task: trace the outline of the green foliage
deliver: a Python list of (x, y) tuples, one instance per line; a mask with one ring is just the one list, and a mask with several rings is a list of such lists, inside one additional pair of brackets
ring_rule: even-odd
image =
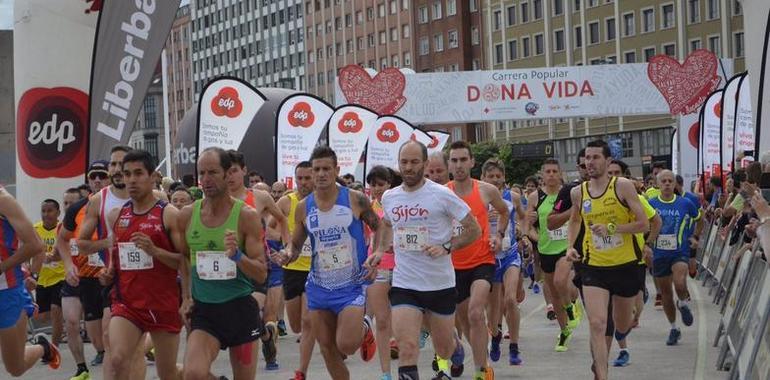
[(490, 158), (495, 157), (500, 159), (504, 162), (506, 169), (506, 183), (511, 184), (516, 183), (523, 184), (525, 178), (538, 172), (542, 164), (543, 159), (531, 159), (525, 160), (512, 158), (511, 153), (510, 144), (504, 143), (498, 145), (494, 142), (489, 141), (471, 145), (472, 152), (475, 160), (475, 166), (471, 172), (472, 177), (477, 178), (481, 178), (481, 169), (484, 162)]

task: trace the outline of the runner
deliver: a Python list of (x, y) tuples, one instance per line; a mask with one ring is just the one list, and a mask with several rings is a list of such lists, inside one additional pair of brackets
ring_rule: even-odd
[(248, 173), (249, 187), (252, 188), (259, 183), (263, 183), (264, 180), (262, 175), (259, 173), (255, 171), (251, 171)]
[(676, 324), (676, 311), (673, 297), (672, 286), (677, 296), (676, 308), (680, 310), (682, 322), (686, 326), (692, 326), (694, 319), (689, 304), (689, 295), (686, 282), (689, 265), (689, 245), (684, 232), (691, 220), (696, 220), (699, 216), (698, 207), (686, 198), (676, 195), (674, 191), (676, 183), (674, 174), (669, 170), (662, 170), (657, 177), (657, 182), (660, 187), (660, 195), (650, 200), (650, 204), (655, 208), (662, 219), (663, 223), (659, 234), (651, 233), (647, 240), (649, 245), (653, 246), (653, 275), (658, 283), (662, 299), (664, 311), (671, 327), (668, 339), (666, 344), (670, 346), (677, 344), (681, 336), (681, 331)]
[[(102, 324), (103, 308), (102, 287), (99, 283), (98, 276), (102, 268), (97, 266), (89, 265), (89, 261), (96, 263), (84, 254), (80, 254), (77, 241), (86, 213), (89, 198), (87, 197), (71, 205), (67, 210), (57, 237), (56, 246), (65, 268), (65, 282), (62, 287), (62, 309), (67, 337), (67, 343), (77, 366), (76, 374), (70, 380), (90, 380), (90, 374), (85, 362), (83, 343), (80, 333), (80, 320), (82, 315), (85, 322), (86, 331), (97, 353), (104, 351)], [(100, 192), (107, 184), (106, 180), (110, 177), (108, 169), (110, 164), (106, 161), (96, 161), (91, 164), (87, 173), (90, 188), (96, 193)], [(90, 363), (93, 367), (98, 364), (98, 356)], [(93, 234), (90, 238), (95, 239), (97, 234)], [(94, 259), (99, 258), (94, 254)]]
[(287, 189), (285, 184), (281, 181), (277, 181), (272, 184), (270, 193), (274, 201), (277, 202), (283, 196)]
[(183, 208), (179, 215), (179, 223), (186, 235), (180, 250), (185, 256), (184, 264), (180, 266), (183, 302), (180, 311), (189, 331), (184, 362), (184, 377), (195, 379), (209, 378), (212, 364), (218, 355), (220, 349), (229, 349), (230, 363), (235, 379), (254, 379), (258, 360), (258, 341), (263, 329), (258, 303), (251, 295), (253, 289), (252, 280), (261, 283), (265, 281), (267, 275), (260, 213), (249, 207), (244, 207), (243, 201), (231, 197), (228, 191), (229, 171), (232, 164), (229, 154), (220, 148), (207, 148), (198, 156), (197, 169), (205, 198)]
[(425, 168), (426, 178), (441, 185), (446, 185), (449, 181), (448, 156), (442, 152), (434, 152), (429, 157)]
[(693, 203), (698, 208), (699, 214), (698, 218), (693, 219), (691, 218), (684, 231), (683, 239), (688, 242), (690, 259), (689, 260), (689, 274), (691, 278), (695, 278), (697, 274), (697, 265), (696, 260), (698, 240), (703, 227), (703, 223), (701, 201), (699, 197), (693, 193), (684, 189), (684, 180), (682, 176), (676, 174), (676, 187), (675, 192)]
[(38, 268), (33, 264), (30, 270), (32, 277), (37, 281), (37, 287), (35, 293), (35, 298), (39, 309), (36, 319), (43, 321), (50, 319), (52, 342), (57, 348), (62, 340), (63, 326), (63, 317), (61, 307), (61, 290), (65, 275), (64, 266), (58, 254), (55, 250), (55, 242), (59, 223), (60, 209), (59, 203), (52, 199), (45, 199), (41, 205), (41, 221), (34, 225), (35, 231), (43, 242), (45, 256), (44, 260), (38, 260), (42, 265)]
[(547, 219), (553, 210), (559, 192), (562, 186), (562, 178), (561, 169), (558, 161), (554, 159), (545, 159), (542, 168), (544, 186), (528, 196), (528, 204), (530, 208), (530, 213), (534, 212), (537, 216), (537, 220), (530, 218), (525, 228), (532, 228), (537, 231), (538, 251), (541, 270), (544, 274), (544, 292), (549, 296), (554, 308), (560, 331), (555, 348), (555, 352), (564, 352), (568, 350), (568, 344), (572, 336), (572, 332), (580, 322), (579, 313), (576, 312), (577, 307), (574, 302), (576, 297), (567, 289), (557, 287), (554, 278), (557, 266), (562, 263), (568, 246), (566, 226), (562, 226), (556, 229), (548, 229)]
[[(450, 254), (453, 250), (468, 247), (481, 236), (481, 228), (465, 203), (449, 189), (423, 177), (428, 159), (427, 148), (419, 142), (409, 141), (399, 149), (399, 167), (404, 183), (384, 193), (382, 203), (385, 212), (382, 220), (384, 227), (376, 240), (379, 244), (370, 259), (371, 264), (377, 264), (392, 244), (396, 260), (390, 294), (393, 329), (399, 349), (399, 380), (418, 380), (419, 376), (417, 365), (419, 353), (418, 342), (423, 319), (427, 319), (434, 347), (439, 357), (437, 374), (434, 379), (449, 380), (450, 367), (447, 359), (451, 357), (454, 367), (461, 368), (464, 358), (462, 346), (454, 331), (454, 316), (456, 305), (455, 275), (452, 269)], [(458, 220), (462, 227), (459, 235), (453, 237), (449, 226)]]
[[(519, 336), (520, 313), (518, 305), (523, 294), (522, 281), (520, 274), (521, 260), (516, 239), (516, 221), (522, 224), (525, 213), (521, 204), (519, 195), (504, 188), (505, 182), (505, 165), (498, 159), (491, 158), (485, 162), (482, 168), (482, 179), (498, 188), (502, 193), (503, 199), (510, 212), (510, 222), (500, 248), (496, 253), (496, 267), (489, 304), (488, 324), (491, 337), (491, 341), (489, 353), (492, 361), (497, 363), (501, 354), (500, 346), (503, 336), (501, 329), (502, 316), (505, 315), (508, 328), (509, 340), (509, 365), (519, 365), (523, 362), (519, 356), (518, 340)], [(490, 207), (490, 238), (498, 233), (498, 216), (494, 209)], [(529, 240), (524, 238), (524, 246), (528, 245)]]
[[(590, 180), (571, 190), (572, 213), (568, 227), (569, 242), (567, 252), (568, 260), (581, 261), (580, 274), (584, 299), (590, 323), (591, 345), (596, 379), (607, 380), (608, 351), (604, 336), (608, 317), (607, 312), (611, 297), (613, 305), (613, 317), (615, 324), (615, 338), (619, 340), (628, 335), (632, 326), (634, 297), (640, 289), (637, 263), (642, 259), (642, 250), (633, 234), (647, 232), (649, 225), (637, 195), (634, 184), (627, 179), (607, 176), (607, 168), (610, 149), (604, 141), (591, 141), (586, 147), (585, 156), (586, 167)], [(584, 230), (581, 255), (574, 247), (582, 225)]]
[(183, 234), (177, 222), (177, 210), (173, 207), (166, 207), (169, 203), (157, 199), (153, 192), (154, 167), (152, 156), (147, 151), (133, 150), (126, 154), (122, 161), (122, 175), (130, 200), (120, 208), (112, 209), (107, 216), (107, 225), (111, 226), (114, 233), (112, 263), (107, 276), (114, 279), (114, 288), (112, 292), (112, 316), (109, 323), (111, 366), (110, 379), (129, 379), (132, 371), (131, 365), (140, 343), (144, 343), (143, 334), (149, 332), (155, 349), (154, 354), (158, 378), (163, 379), (177, 379), (179, 375), (176, 364), (180, 330), (182, 325), (178, 310), (180, 298), (177, 282), (177, 271), (182, 257), (174, 247), (183, 245)]
[[(305, 285), (310, 268), (311, 254), (311, 246), (307, 239), (302, 247), (302, 252), (296, 260), (283, 266), (283, 290), (286, 312), (289, 320), (289, 324), (293, 332), (300, 335), (299, 342), (299, 365), (295, 373), (294, 380), (305, 380), (315, 343), (315, 338), (312, 332), (312, 326), (305, 293)], [(296, 190), (282, 197), (278, 202), (278, 206), (287, 219), (289, 232), (293, 235), (296, 228), (295, 217), (298, 204), (313, 191), (313, 177), (312, 164), (308, 161), (302, 161), (295, 168), (295, 178)]]
[(19, 204), (4, 188), (0, 186), (0, 268), (0, 351), (5, 369), (11, 376), (20, 377), (38, 361), (42, 359), (53, 369), (59, 368), (61, 360), (57, 347), (51, 343), (41, 334), (36, 336), (34, 344), (26, 347), (28, 319), (35, 314), (35, 306), (24, 285), (22, 268), (22, 264), (45, 251), (45, 247), (36, 233), (31, 223), (24, 214)]
[(186, 187), (182, 186), (175, 189), (170, 195), (170, 201), (172, 205), (176, 208), (180, 210), (185, 206), (192, 204), (194, 200), (193, 199), (192, 195)]
[[(543, 279), (543, 275), (538, 254), (537, 236), (527, 236), (531, 243), (533, 254), (529, 257), (526, 270), (530, 278), (531, 282), (528, 288), (532, 290), (534, 294), (539, 294), (541, 290), (541, 284)], [(524, 211), (531, 212), (528, 207), (528, 198), (532, 193), (537, 193), (540, 186), (537, 176), (530, 176), (525, 179), (524, 195), (520, 198)], [(544, 297), (548, 306), (547, 309), (547, 318), (550, 320), (555, 320), (556, 316), (551, 303), (549, 294), (544, 291)], [(536, 219), (536, 214), (532, 216)]]
[(343, 357), (352, 354), (361, 347), (361, 358), (366, 362), (373, 358), (376, 348), (371, 321), (364, 314), (365, 299), (364, 283), (376, 275), (375, 265), (368, 260), (364, 232), (364, 223), (376, 232), (380, 226), (378, 218), (365, 195), (336, 185), (335, 179), (339, 176), (336, 153), (330, 147), (320, 146), (313, 151), (311, 158), (314, 186), (314, 191), (299, 203), (295, 212), (295, 225), (303, 227), (294, 229), (290, 257), (281, 254), (283, 261), (292, 262), (300, 256), (305, 241), (309, 236), (312, 249), (311, 266), (306, 285), (308, 307), (310, 311), (314, 332), (320, 346), (328, 372), (335, 379), (349, 379), (349, 373)]

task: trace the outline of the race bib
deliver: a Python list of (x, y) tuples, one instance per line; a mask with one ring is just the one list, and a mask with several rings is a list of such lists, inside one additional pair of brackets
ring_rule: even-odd
[(337, 270), (353, 266), (352, 265), (352, 256), (351, 254), (352, 250), (350, 244), (341, 242), (337, 244), (324, 247), (318, 250), (317, 255), (319, 267), (319, 271), (324, 272)]
[(395, 235), (396, 245), (400, 250), (407, 251), (421, 251), (428, 245), (429, 235), (429, 229), (425, 226), (402, 226), (396, 228)]
[(308, 240), (310, 239), (306, 240), (302, 247), (301, 254), (300, 252), (300, 257), (311, 257), (312, 255), (312, 247), (310, 241)]
[(138, 248), (134, 243), (126, 242), (119, 242), (118, 246), (120, 269), (128, 271), (152, 269), (154, 266), (153, 258), (144, 251)]
[(237, 272), (237, 268), (236, 263), (229, 258), (227, 256), (224, 251), (198, 251), (196, 254), (196, 270), (199, 278), (203, 280), (224, 280), (235, 279)]
[(566, 240), (567, 238), (567, 229), (566, 225), (554, 230), (548, 230), (548, 234), (550, 242), (551, 241), (557, 241)]
[(79, 249), (77, 243), (77, 239), (70, 239), (69, 243), (71, 251), (71, 256), (73, 256), (74, 257), (79, 255)]
[[(0, 273), (0, 290), (3, 290), (8, 289), (7, 276), (6, 278), (5, 272), (1, 272), (3, 273)], [(0, 262), (2, 262), (2, 258), (0, 258)], [(7, 270), (11, 270), (14, 268), (10, 268)]]
[(669, 234), (667, 235), (659, 235), (656, 241), (656, 247), (661, 250), (672, 251), (677, 250), (678, 246), (678, 242), (677, 235), (673, 234)]
[(104, 267), (105, 265), (100, 256), (98, 253), (93, 253), (95, 254), (88, 255), (88, 259), (87, 263), (89, 266), (98, 267)]
[(598, 251), (604, 251), (609, 250), (623, 246), (623, 239), (621, 235), (617, 234), (609, 236), (602, 237), (592, 233), (592, 239), (594, 247)]

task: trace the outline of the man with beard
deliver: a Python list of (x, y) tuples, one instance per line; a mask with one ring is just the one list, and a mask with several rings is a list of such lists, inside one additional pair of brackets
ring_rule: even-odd
[(428, 179), (441, 185), (446, 185), (449, 181), (448, 159), (446, 154), (442, 152), (433, 152), (428, 158), (428, 160), (425, 166), (425, 174)]
[(275, 202), (278, 202), (281, 197), (283, 196), (287, 189), (285, 184), (284, 183), (280, 181), (275, 181), (271, 187), (271, 192), (270, 192), (272, 197)]

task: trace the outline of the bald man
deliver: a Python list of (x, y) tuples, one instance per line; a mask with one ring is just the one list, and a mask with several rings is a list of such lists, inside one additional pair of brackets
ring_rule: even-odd
[(432, 181), (442, 185), (446, 185), (450, 179), (449, 177), (448, 162), (447, 156), (442, 152), (435, 152), (428, 156), (428, 160), (425, 166), (425, 176)]

